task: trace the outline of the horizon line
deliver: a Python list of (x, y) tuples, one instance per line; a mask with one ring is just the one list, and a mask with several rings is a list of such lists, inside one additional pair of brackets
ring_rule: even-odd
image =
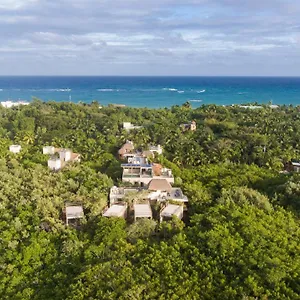
[(300, 75), (52, 75), (38, 75), (40, 74), (34, 75), (28, 75), (30, 74), (24, 75), (25, 74), (21, 75), (0, 75), (0, 79), (2, 77), (229, 77), (234, 78), (232, 77), (255, 78), (300, 78)]

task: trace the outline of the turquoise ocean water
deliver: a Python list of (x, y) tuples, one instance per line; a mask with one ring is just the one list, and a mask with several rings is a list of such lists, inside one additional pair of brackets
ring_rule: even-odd
[(80, 101), (89, 103), (95, 99), (105, 106), (110, 103), (123, 104), (127, 106), (156, 108), (161, 107), (169, 107), (173, 105), (180, 105), (190, 100), (194, 108), (204, 104), (226, 105), (247, 103), (251, 102), (266, 103), (271, 102), (278, 105), (287, 104), (300, 105), (300, 77), (112, 77), (108, 76), (86, 77), (71, 77), (67, 76), (61, 77), (51, 77), (45, 76), (39, 77), (19, 76), (9, 77), (3, 75), (0, 79), (0, 100), (5, 101), (9, 99), (13, 101), (23, 100), (30, 101), (34, 96), (45, 101), (71, 101), (75, 103)]

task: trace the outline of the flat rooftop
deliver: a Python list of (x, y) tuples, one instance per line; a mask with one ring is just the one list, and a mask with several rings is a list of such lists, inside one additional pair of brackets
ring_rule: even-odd
[(103, 215), (105, 217), (119, 217), (123, 216), (127, 208), (127, 206), (125, 205), (111, 205), (113, 206), (109, 207)]
[(125, 164), (121, 164), (121, 167), (131, 167), (146, 168), (152, 168), (152, 165), (150, 164), (137, 164), (127, 163)]
[(84, 216), (83, 209), (83, 207), (81, 206), (69, 206), (67, 207), (66, 208), (66, 216), (68, 219), (81, 218)]
[(134, 207), (134, 212), (135, 218), (147, 218), (152, 217), (152, 212), (151, 208), (149, 204), (135, 204)]
[(178, 216), (183, 211), (183, 207), (179, 205), (168, 204), (162, 211), (161, 214), (162, 217), (172, 217), (174, 215)]
[(167, 194), (167, 198), (169, 199), (173, 199), (178, 201), (187, 202), (188, 202), (188, 198), (184, 195), (181, 189), (179, 188), (173, 187), (175, 188), (172, 188), (170, 192)]

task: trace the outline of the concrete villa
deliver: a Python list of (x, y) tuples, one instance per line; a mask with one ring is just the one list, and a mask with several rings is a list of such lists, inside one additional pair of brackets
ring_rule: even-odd
[(115, 204), (106, 209), (103, 213), (103, 216), (106, 217), (119, 217), (126, 218), (127, 216), (127, 204), (125, 203), (121, 203), (119, 204)]
[(67, 163), (72, 162), (80, 162), (80, 154), (76, 153), (73, 153), (72, 150), (68, 149), (60, 148), (55, 148), (51, 146), (46, 146), (44, 147), (43, 148), (43, 154), (47, 154), (51, 155), (51, 156), (48, 161), (48, 166), (51, 170), (55, 171), (59, 170), (64, 167)]
[(84, 217), (83, 207), (79, 205), (73, 205), (69, 204), (71, 205), (66, 205), (65, 210), (65, 218), (67, 227), (70, 223), (75, 223), (75, 225), (78, 221), (80, 219)]
[(122, 180), (124, 182), (129, 182), (136, 185), (141, 186), (147, 186), (152, 179), (166, 179), (170, 183), (174, 184), (174, 177), (172, 174), (172, 170), (162, 167), (162, 165), (154, 163), (148, 164), (147, 159), (141, 160), (134, 160), (133, 162), (125, 164), (120, 164), (123, 169)]
[(117, 203), (122, 202), (125, 197), (130, 195), (130, 194), (134, 195), (135, 194), (143, 196), (144, 200), (148, 200), (152, 201), (163, 202), (170, 200), (175, 201), (181, 203), (188, 203), (188, 198), (183, 194), (182, 190), (178, 187), (172, 187), (168, 181), (164, 179), (154, 179), (150, 181), (148, 186), (143, 188), (139, 187), (129, 187), (131, 188), (123, 187), (119, 187), (113, 186), (110, 191), (109, 197), (110, 205)]
[(161, 212), (160, 215), (160, 221), (166, 221), (172, 219), (173, 216), (177, 216), (180, 219), (184, 218), (183, 217), (183, 206), (181, 205), (168, 204)]
[(151, 207), (149, 203), (145, 203), (147, 204), (135, 204), (134, 207), (134, 221), (136, 221), (138, 219), (143, 218), (152, 219), (152, 211)]

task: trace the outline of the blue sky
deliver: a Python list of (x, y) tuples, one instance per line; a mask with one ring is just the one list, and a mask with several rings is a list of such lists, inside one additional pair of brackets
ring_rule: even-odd
[(300, 1), (278, 0), (156, 0), (0, 0), (0, 75), (223, 75), (300, 76)]

